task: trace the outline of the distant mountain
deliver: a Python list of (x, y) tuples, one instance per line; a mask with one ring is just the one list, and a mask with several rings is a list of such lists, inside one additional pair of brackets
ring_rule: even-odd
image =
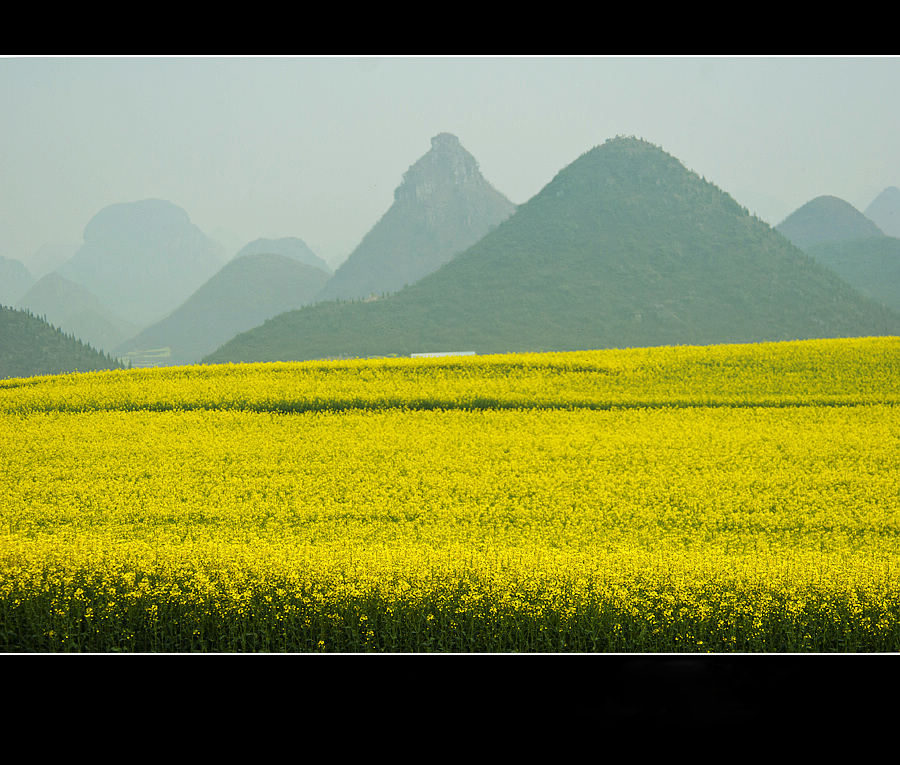
[(882, 191), (865, 210), (865, 215), (878, 225), (881, 230), (888, 236), (900, 238), (900, 188), (892, 186)]
[(807, 251), (815, 260), (831, 269), (857, 290), (895, 311), (900, 312), (900, 239), (889, 235), (842, 242), (825, 242), (807, 247)]
[(26, 309), (38, 316), (42, 316), (53, 325), (100, 350), (109, 351), (129, 336), (138, 331), (139, 327), (115, 315), (88, 289), (56, 273), (51, 273), (38, 280), (17, 303), (16, 307)]
[(810, 245), (826, 242), (847, 241), (885, 235), (875, 223), (845, 201), (833, 196), (826, 195), (815, 198), (798, 209), (774, 228), (803, 250)]
[(221, 268), (225, 261), (225, 251), (192, 223), (184, 210), (168, 201), (150, 199), (136, 202), (110, 205), (96, 214), (84, 229), (84, 243), (72, 258), (58, 270), (61, 274), (90, 290), (115, 314), (139, 326), (145, 326), (172, 311)]
[(69, 336), (27, 311), (0, 306), (0, 378), (23, 377), (78, 371), (121, 368), (122, 364), (78, 340)]
[(35, 278), (39, 279), (61, 267), (76, 254), (81, 244), (53, 243), (47, 243), (37, 249), (25, 263)]
[(147, 328), (117, 348), (116, 355), (123, 356), (128, 352), (169, 347), (172, 354), (159, 361), (168, 364), (193, 364), (234, 336), (261, 324), (267, 319), (312, 302), (329, 278), (326, 271), (281, 254), (262, 253), (241, 256), (231, 261), (166, 318)]
[(34, 282), (34, 277), (21, 261), (0, 256), (0, 305), (13, 306)]
[(330, 275), (332, 274), (332, 268), (309, 248), (303, 240), (295, 237), (286, 237), (277, 239), (259, 238), (247, 244), (235, 255), (235, 259), (246, 255), (257, 254), (277, 254), (292, 258), (300, 262), (321, 270)]
[(494, 230), (429, 276), (385, 299), (369, 302), (328, 302), (289, 312), (237, 337), (206, 358), (210, 362), (284, 360), (439, 351), (501, 352), (563, 350), (678, 344), (705, 344), (900, 333), (900, 316), (866, 298), (719, 190), (656, 146), (634, 138), (614, 138), (582, 155)]
[[(888, 188), (868, 207), (865, 215), (843, 200), (830, 196), (818, 197), (797, 210), (776, 228), (819, 263), (827, 267), (864, 295), (895, 311), (900, 311), (900, 239), (886, 235), (886, 229), (879, 224), (900, 223), (900, 189)], [(893, 214), (898, 216), (894, 223)]]
[(457, 254), (473, 244), (513, 213), (516, 206), (484, 179), (473, 156), (463, 148), (456, 136), (442, 132), (431, 139), (431, 149), (407, 170), (400, 186), (394, 191), (394, 203), (338, 269), (321, 294), (320, 300), (365, 298), (394, 292), (434, 271)]

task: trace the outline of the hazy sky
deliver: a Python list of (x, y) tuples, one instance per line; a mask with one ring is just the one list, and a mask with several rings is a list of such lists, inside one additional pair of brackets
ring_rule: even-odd
[(3, 154), (0, 195), (0, 255), (26, 261), (44, 243), (81, 241), (85, 225), (103, 206), (149, 198), (164, 198), (184, 208), (193, 222), (233, 250), (258, 237), (299, 237), (334, 266), (345, 258), (389, 207), (405, 170), (429, 149), (431, 136), (452, 132), (475, 157), (486, 179), (515, 203), (525, 202), (582, 153), (616, 135), (633, 135), (653, 142), (774, 225), (811, 198), (828, 193), (863, 210), (886, 186), (900, 185), (900, 58), (736, 58), (522, 57), (70, 58), (0, 57), (0, 136)]

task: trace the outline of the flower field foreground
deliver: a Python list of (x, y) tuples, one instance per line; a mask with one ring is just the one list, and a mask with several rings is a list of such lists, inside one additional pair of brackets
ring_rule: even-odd
[(183, 367), (103, 372), (0, 381), (0, 648), (5, 651), (369, 651), (868, 652), (900, 649), (900, 389), (900, 338), (868, 338), (729, 346), (660, 348), (430, 359), (398, 359)]

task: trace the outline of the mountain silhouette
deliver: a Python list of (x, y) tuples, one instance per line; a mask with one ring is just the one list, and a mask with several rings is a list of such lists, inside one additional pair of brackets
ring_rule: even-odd
[(484, 179), (473, 156), (463, 148), (456, 136), (442, 132), (431, 139), (431, 149), (407, 170), (395, 191), (393, 204), (336, 271), (320, 295), (319, 300), (366, 298), (394, 292), (422, 278), (474, 243), (514, 212), (516, 206)]
[(168, 347), (171, 355), (163, 360), (167, 364), (193, 364), (235, 335), (261, 324), (267, 319), (311, 302), (328, 280), (329, 274), (321, 269), (282, 254), (259, 253), (239, 256), (226, 265), (171, 314), (116, 348), (116, 353), (121, 356), (131, 352)]
[(73, 257), (80, 247), (80, 243), (64, 243), (55, 242), (42, 244), (25, 262), (35, 279), (39, 279), (48, 274), (57, 270)]
[(332, 269), (324, 260), (314, 253), (302, 239), (295, 237), (287, 237), (278, 239), (260, 238), (247, 244), (236, 254), (234, 259), (247, 255), (256, 254), (277, 254), (287, 256), (307, 265), (317, 268), (330, 275), (332, 274)]
[(38, 280), (17, 303), (15, 307), (27, 309), (35, 315), (45, 317), (47, 321), (64, 332), (69, 333), (97, 349), (108, 352), (140, 328), (116, 316), (88, 289), (56, 273), (50, 273)]
[(826, 242), (808, 246), (806, 250), (816, 261), (829, 268), (857, 290), (894, 311), (900, 312), (900, 239), (889, 235), (848, 241)]
[[(892, 224), (892, 215), (900, 212), (900, 190), (892, 187), (884, 191), (867, 209), (866, 214), (861, 213), (848, 203), (833, 196), (818, 197), (800, 208), (776, 227), (809, 255), (864, 295), (895, 311), (900, 311), (900, 240), (881, 227), (879, 223)], [(878, 222), (868, 214), (871, 210), (880, 218)]]
[(123, 368), (120, 363), (77, 339), (66, 334), (28, 311), (0, 305), (0, 378), (25, 377), (80, 371)]
[(283, 360), (467, 350), (479, 353), (581, 349), (676, 344), (703, 344), (843, 336), (894, 334), (900, 330), (900, 316), (865, 298), (719, 190), (658, 147), (637, 138), (616, 137), (582, 155), (498, 227), (431, 275), (385, 299), (366, 303), (323, 303), (284, 314), (232, 340), (207, 358), (210, 362)]
[(139, 326), (145, 326), (172, 311), (223, 266), (225, 258), (223, 249), (192, 223), (184, 210), (165, 200), (149, 199), (136, 202), (113, 204), (99, 211), (88, 223), (84, 232), (84, 243), (70, 260), (58, 269), (62, 275), (90, 290), (115, 314)]
[(824, 242), (847, 241), (872, 237), (883, 236), (884, 232), (871, 220), (845, 201), (833, 196), (824, 195), (817, 197), (796, 210), (774, 228), (802, 249)]
[(873, 221), (888, 236), (900, 238), (900, 188), (892, 186), (882, 191), (865, 210), (865, 215)]
[(18, 260), (0, 256), (0, 305), (12, 306), (34, 284), (34, 277), (24, 263)]

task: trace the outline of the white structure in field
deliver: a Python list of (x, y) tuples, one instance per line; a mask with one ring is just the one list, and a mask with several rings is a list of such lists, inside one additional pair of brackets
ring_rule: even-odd
[(126, 365), (130, 362), (132, 368), (144, 368), (164, 365), (166, 361), (171, 355), (171, 347), (139, 351), (130, 351), (123, 355), (119, 360)]
[(413, 353), (409, 356), (412, 358), (425, 358), (451, 356), (471, 356), (476, 355), (474, 351), (458, 351), (454, 352), (437, 352)]

